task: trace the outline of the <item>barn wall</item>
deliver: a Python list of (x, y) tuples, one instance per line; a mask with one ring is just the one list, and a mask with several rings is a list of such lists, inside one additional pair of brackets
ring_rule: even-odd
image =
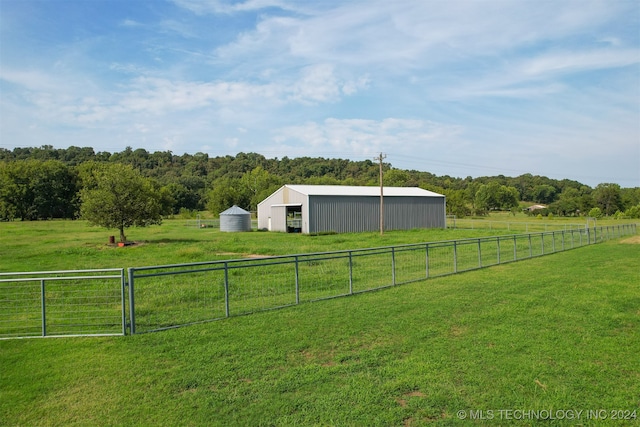
[(367, 197), (327, 196), (309, 196), (309, 233), (314, 233), (328, 231), (334, 231), (339, 233), (346, 232), (358, 232), (374, 230), (379, 227), (379, 199)]
[(257, 205), (258, 229), (268, 229), (269, 219), (271, 215), (272, 205), (277, 204), (283, 204), (283, 199), (282, 188), (273, 193)]
[[(379, 230), (379, 219), (380, 201), (379, 197), (320, 196), (309, 196), (309, 222), (308, 233), (314, 233), (327, 231), (344, 232), (358, 232)], [(446, 224), (445, 203), (445, 197), (408, 197), (394, 196), (384, 198), (385, 230), (395, 230), (419, 228), (444, 228)]]
[(285, 186), (283, 186), (264, 200), (258, 206), (258, 229), (267, 229), (269, 224), (269, 218), (271, 218), (271, 223), (272, 231), (286, 231), (286, 209), (274, 206), (272, 205), (293, 204), (302, 204), (303, 226), (303, 232), (307, 232), (304, 225), (307, 222), (305, 205), (307, 204), (307, 196), (291, 189)]
[(445, 197), (388, 197), (384, 199), (385, 221), (385, 230), (399, 230), (419, 228), (445, 228), (446, 224), (445, 201)]

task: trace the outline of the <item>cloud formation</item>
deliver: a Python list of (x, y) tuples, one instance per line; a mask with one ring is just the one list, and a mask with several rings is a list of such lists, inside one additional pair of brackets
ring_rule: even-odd
[(45, 1), (0, 2), (0, 147), (55, 145), (95, 146), (96, 150), (117, 151), (129, 145), (153, 150), (206, 151), (215, 156), (250, 150), (278, 157), (312, 155), (362, 159), (383, 151), (394, 166), (457, 176), (530, 173), (574, 179), (593, 185), (611, 181), (627, 186), (640, 186), (640, 35), (640, 6), (634, 1), (567, 0), (562, 2), (506, 1), (345, 0), (312, 3), (286, 0), (192, 0), (117, 2), (94, 0), (90, 9), (71, 1), (62, 8)]

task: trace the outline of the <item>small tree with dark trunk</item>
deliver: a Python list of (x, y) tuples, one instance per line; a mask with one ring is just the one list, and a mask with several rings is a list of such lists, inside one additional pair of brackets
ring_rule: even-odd
[(120, 241), (124, 243), (126, 239), (124, 229), (133, 226), (146, 226), (154, 224), (162, 224), (160, 196), (158, 191), (154, 189), (152, 182), (130, 166), (115, 163), (101, 166), (92, 171), (85, 188), (81, 192), (81, 216), (92, 225), (118, 229), (120, 233)]

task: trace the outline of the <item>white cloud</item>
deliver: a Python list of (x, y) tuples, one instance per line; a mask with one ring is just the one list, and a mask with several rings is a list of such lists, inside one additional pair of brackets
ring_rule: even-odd
[(198, 14), (227, 14), (239, 12), (248, 12), (271, 8), (276, 8), (286, 10), (297, 10), (301, 7), (295, 5), (295, 3), (283, 0), (251, 0), (239, 1), (217, 0), (173, 0), (177, 5)]
[(277, 144), (270, 149), (282, 151), (295, 151), (302, 147), (305, 152), (325, 153), (330, 152), (340, 152), (360, 156), (370, 156), (381, 151), (391, 151), (410, 155), (417, 150), (421, 152), (427, 149), (430, 144), (442, 144), (446, 141), (454, 141), (462, 131), (462, 127), (458, 125), (450, 125), (422, 120), (387, 118), (379, 121), (363, 119), (348, 119), (328, 118), (321, 123), (309, 122), (302, 125), (285, 127), (274, 131), (272, 140)]
[(206, 148), (218, 153), (267, 149), (300, 155), (372, 156), (381, 151), (415, 160), (419, 154), (451, 163), (508, 164), (513, 157), (539, 165), (551, 165), (554, 157), (562, 157), (566, 165), (578, 158), (591, 168), (601, 168), (596, 152), (604, 147), (621, 160), (606, 165), (608, 171), (628, 170), (633, 158), (625, 153), (638, 147), (640, 45), (637, 36), (638, 1), (566, 0), (559, 2), (496, 0), (487, 1), (357, 0), (306, 2), (283, 0), (175, 0), (173, 4), (153, 3), (154, 14), (140, 13), (152, 0), (143, 7), (124, 6), (100, 25), (92, 25), (91, 9), (84, 9), (86, 26), (75, 20), (69, 32), (59, 31), (70, 23), (62, 12), (48, 20), (56, 24), (42, 29), (16, 15), (1, 18), (12, 25), (2, 26), (3, 60), (0, 64), (1, 139), (24, 145), (59, 141), (63, 144), (96, 145), (96, 151), (150, 144), (193, 152)]
[(525, 60), (520, 66), (522, 73), (527, 76), (538, 77), (561, 73), (562, 74), (593, 70), (622, 67), (640, 63), (640, 50), (636, 49), (620, 49), (618, 50), (578, 51), (554, 52), (538, 56), (530, 60)]
[(26, 70), (8, 69), (5, 64), (1, 64), (0, 71), (0, 80), (16, 85), (20, 86), (30, 91), (52, 91), (59, 88), (58, 82), (48, 73), (38, 70)]

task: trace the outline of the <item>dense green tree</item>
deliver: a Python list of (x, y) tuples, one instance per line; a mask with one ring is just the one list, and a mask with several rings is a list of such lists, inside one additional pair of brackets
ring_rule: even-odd
[(402, 187), (407, 186), (407, 183), (411, 180), (411, 176), (409, 172), (404, 170), (394, 168), (387, 171), (383, 174), (383, 182), (385, 186), (396, 187)]
[[(101, 152), (95, 153), (91, 147), (69, 147), (61, 150), (49, 145), (34, 148), (21, 146), (10, 150), (0, 148), (0, 163), (39, 161), (59, 161), (67, 168), (69, 188), (95, 188), (95, 180), (92, 176), (96, 165), (117, 163), (129, 165), (140, 171), (142, 175), (157, 181), (157, 189), (163, 188), (163, 205), (171, 204), (170, 211), (175, 213), (181, 209), (198, 210), (205, 208), (207, 196), (234, 192), (218, 188), (221, 179), (239, 180), (235, 196), (225, 198), (251, 210), (281, 184), (378, 185), (379, 164), (371, 160), (355, 161), (340, 159), (301, 157), (296, 158), (268, 159), (258, 153), (249, 153), (212, 157), (205, 153), (176, 155), (170, 151), (149, 152), (145, 149), (128, 147), (117, 153)], [(604, 184), (596, 191), (578, 182), (566, 179), (560, 180), (525, 173), (517, 177), (495, 176), (457, 178), (449, 176), (437, 176), (429, 172), (394, 168), (388, 163), (383, 163), (385, 185), (402, 186), (417, 186), (439, 192), (461, 190), (465, 197), (465, 203), (458, 203), (459, 193), (451, 193), (450, 200), (453, 209), (461, 213), (465, 207), (478, 214), (496, 209), (509, 210), (514, 206), (513, 188), (518, 192), (514, 200), (550, 204), (550, 211), (557, 215), (584, 215), (592, 208), (597, 206), (609, 216), (620, 210), (622, 216), (630, 208), (640, 203), (640, 188), (609, 188), (610, 184)], [(65, 174), (55, 168), (46, 171), (26, 172), (28, 164), (18, 166), (24, 179), (7, 180), (6, 169), (0, 191), (0, 218), (42, 219), (67, 214), (78, 210), (77, 197), (74, 193), (65, 197), (62, 186), (50, 186), (47, 174), (59, 177)], [(56, 194), (58, 201), (36, 196), (42, 192)], [(258, 177), (265, 173), (266, 183), (256, 182), (256, 171), (261, 171)], [(60, 201), (65, 198), (67, 208), (60, 210)], [(480, 191), (480, 186), (489, 186)]]
[(129, 165), (116, 163), (103, 165), (92, 170), (93, 185), (81, 190), (81, 216), (91, 224), (119, 230), (121, 242), (126, 242), (125, 229), (135, 225), (141, 227), (162, 223), (161, 212), (161, 194), (155, 189), (152, 181), (148, 178), (143, 177), (138, 170)]
[(560, 194), (558, 199), (555, 203), (550, 204), (549, 209), (557, 215), (562, 216), (571, 216), (576, 215), (580, 213), (579, 203), (580, 199), (580, 194), (579, 190), (572, 188), (567, 188)]
[(630, 207), (630, 208), (625, 211), (625, 216), (628, 218), (637, 219), (635, 218), (640, 218), (640, 202), (638, 205)]
[(459, 218), (469, 215), (471, 212), (471, 210), (467, 203), (464, 190), (440, 190), (445, 195), (446, 199), (446, 207), (447, 215), (454, 215)]
[(251, 195), (239, 178), (222, 178), (215, 181), (212, 188), (207, 195), (207, 209), (216, 216), (220, 213), (232, 206), (236, 205), (246, 210), (250, 210)]
[(76, 174), (61, 162), (56, 160), (21, 160), (0, 163), (0, 219), (9, 220), (15, 219), (28, 220), (59, 218), (74, 218), (77, 213), (78, 206), (76, 194), (78, 190)]
[(593, 208), (588, 211), (588, 216), (592, 218), (600, 218), (602, 217), (602, 213), (600, 208), (596, 207)]
[(497, 181), (492, 181), (487, 184), (481, 184), (475, 195), (475, 206), (477, 211), (485, 213), (492, 210), (502, 210), (509, 211), (513, 208), (518, 206), (518, 196), (519, 194), (516, 188), (502, 185)]
[(597, 207), (601, 210), (603, 214), (608, 216), (613, 214), (621, 208), (621, 201), (620, 187), (618, 184), (608, 183), (602, 183), (597, 186), (594, 191), (593, 197)]
[(622, 206), (625, 210), (637, 205), (640, 204), (640, 186), (635, 188), (621, 188), (620, 190), (621, 202)]
[(201, 196), (195, 191), (179, 183), (174, 182), (163, 187), (164, 191), (167, 192), (173, 202), (171, 206), (171, 213), (176, 214), (182, 209), (193, 210), (198, 210), (200, 206)]
[(261, 166), (258, 166), (251, 171), (244, 174), (240, 180), (241, 184), (240, 192), (249, 197), (249, 204), (248, 209), (253, 211), (257, 209), (257, 205), (283, 184), (281, 180), (276, 176), (263, 169)]
[(556, 188), (550, 185), (544, 184), (536, 185), (533, 189), (533, 201), (537, 203), (548, 204), (554, 202), (556, 192)]

